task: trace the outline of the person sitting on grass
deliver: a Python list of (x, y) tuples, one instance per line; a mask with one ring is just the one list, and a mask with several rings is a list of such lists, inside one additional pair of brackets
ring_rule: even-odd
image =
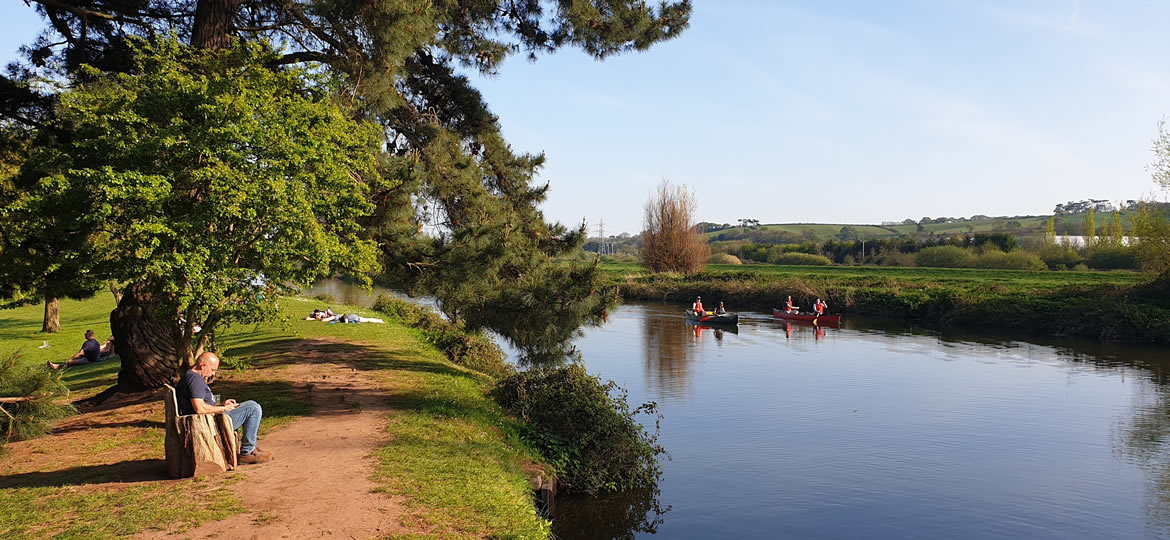
[(226, 400), (222, 406), (217, 404), (215, 397), (208, 385), (207, 380), (216, 374), (220, 361), (218, 356), (211, 352), (204, 352), (198, 356), (193, 367), (184, 374), (176, 387), (176, 395), (180, 415), (195, 414), (226, 413), (231, 419), (234, 427), (242, 430), (241, 447), (238, 462), (244, 464), (253, 464), (262, 463), (272, 458), (271, 453), (259, 449), (257, 445), (257, 435), (262, 416), (262, 407), (256, 402), (251, 400), (239, 403), (232, 399)]
[(101, 360), (114, 359), (118, 358), (115, 347), (115, 338), (111, 335), (106, 342), (100, 347), (99, 358)]
[(57, 364), (47, 360), (47, 364), (50, 369), (56, 370), (65, 367), (95, 363), (101, 360), (101, 353), (102, 347), (94, 338), (95, 333), (92, 329), (85, 332), (85, 340), (79, 351), (65, 362)]

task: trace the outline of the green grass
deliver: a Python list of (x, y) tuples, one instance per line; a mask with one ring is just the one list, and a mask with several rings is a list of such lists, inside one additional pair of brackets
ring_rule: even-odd
[[(424, 342), (420, 331), (395, 324), (332, 324), (300, 320), (322, 302), (317, 300), (282, 298), (280, 307), (289, 320), (281, 323), (220, 329), (217, 340), (223, 356), (222, 378), (214, 386), (216, 393), (239, 400), (254, 399), (265, 406), (261, 434), (313, 411), (279, 375), (288, 354), (297, 354), (304, 338), (328, 338), (313, 347), (327, 358), (349, 363), (385, 381), (392, 390), (386, 397), (394, 410), (389, 416), (390, 443), (378, 451), (375, 479), (381, 491), (402, 496), (415, 528), (429, 532), (420, 537), (458, 537), (547, 538), (550, 525), (536, 514), (522, 468), (526, 462), (538, 461), (536, 454), (518, 439), (518, 428), (485, 394), (493, 383), (490, 377), (450, 364), (439, 350)], [(0, 479), (0, 537), (48, 537), (60, 534), (67, 538), (123, 536), (155, 527), (180, 529), (243, 510), (227, 489), (218, 491), (214, 503), (194, 512), (176, 502), (190, 481), (175, 483), (143, 482), (114, 490), (90, 490), (86, 485), (118, 478), (125, 463), (10, 476)], [(40, 364), (76, 353), (84, 330), (91, 327), (100, 336), (108, 332), (108, 315), (113, 298), (101, 296), (81, 302), (62, 301), (61, 311), (62, 334), (47, 337), (39, 333), (41, 308), (33, 306), (0, 312), (0, 352), (23, 349), (23, 361)], [(62, 377), (73, 390), (93, 392), (116, 382), (117, 361), (69, 368)], [(143, 436), (130, 430), (114, 430), (97, 445), (111, 448), (128, 441), (157, 449), (151, 457), (161, 459), (161, 429)], [(372, 310), (333, 305), (335, 311), (377, 316)], [(36, 349), (43, 339), (50, 341), (51, 349)]]
[[(87, 483), (107, 481), (103, 476), (92, 476), (93, 467), (76, 467), (53, 473), (33, 473), (4, 478), (0, 484), (0, 538), (100, 539), (121, 537), (138, 533), (154, 525), (176, 530), (182, 530), (206, 521), (223, 519), (243, 510), (238, 501), (218, 483), (209, 483), (203, 488), (197, 480), (166, 484), (157, 482), (131, 484), (121, 489), (99, 491), (85, 488)], [(195, 505), (184, 503), (197, 496), (202, 504)], [(13, 483), (28, 486), (18, 488), (2, 487)]]
[[(1037, 271), (865, 266), (826, 266), (822, 267), (753, 264), (749, 265), (709, 265), (705, 274), (721, 274), (725, 276), (756, 277), (767, 279), (796, 278), (811, 280), (828, 280), (852, 286), (887, 283), (893, 281), (909, 283), (930, 283), (974, 288), (994, 284), (1020, 290), (1054, 289), (1074, 285), (1133, 285), (1147, 279), (1138, 273), (1127, 271)], [(602, 263), (601, 269), (613, 278), (620, 278), (628, 275), (648, 277), (651, 273), (637, 263)]]

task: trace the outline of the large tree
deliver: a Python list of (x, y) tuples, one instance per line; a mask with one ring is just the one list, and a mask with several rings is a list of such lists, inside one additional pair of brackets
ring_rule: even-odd
[[(266, 68), (277, 73), (287, 66), (304, 66), (307, 72), (330, 74), (335, 97), (344, 99), (352, 117), (377, 124), (382, 141), (377, 180), (366, 183), (370, 214), (358, 218), (365, 238), (379, 243), (385, 281), (437, 295), (446, 312), (473, 325), (497, 328), (521, 345), (545, 343), (565, 334), (519, 327), (499, 303), (533, 307), (553, 319), (579, 323), (603, 316), (607, 296), (593, 293), (597, 276), (594, 268), (562, 269), (550, 263), (550, 257), (581, 245), (585, 225), (572, 229), (546, 222), (538, 207), (549, 186), (532, 184), (544, 156), (515, 153), (501, 136), (499, 122), (459, 67), (493, 75), (507, 56), (525, 52), (529, 57), (573, 45), (600, 59), (622, 51), (643, 50), (684, 30), (692, 8), (687, 0), (650, 6), (638, 0), (547, 1), (457, 0), (427, 2), (392, 0), (349, 2), (278, 0), (31, 0), (49, 24), (43, 34), (27, 48), (27, 62), (0, 82), (0, 116), (36, 129), (69, 129), (53, 112), (55, 92), (22, 84), (42, 75), (79, 82), (136, 70), (134, 36), (172, 35), (200, 49), (230, 49), (261, 40), (272, 42), (280, 53), (266, 58)], [(142, 282), (133, 282), (114, 315), (114, 327), (140, 328), (125, 334), (131, 343), (120, 343), (156, 359), (185, 356), (159, 349), (149, 330), (174, 324), (149, 315), (160, 313), (159, 296), (180, 294), (173, 290), (155, 291)], [(215, 282), (223, 271), (237, 276), (245, 272), (230, 266), (198, 276)], [(130, 374), (126, 382), (152, 387), (158, 378)], [(51, 118), (30, 121), (29, 109)]]

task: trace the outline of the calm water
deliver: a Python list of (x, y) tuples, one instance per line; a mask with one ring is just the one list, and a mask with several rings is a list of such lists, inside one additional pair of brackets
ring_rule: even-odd
[(658, 494), (633, 494), (614, 499), (557, 500), (554, 529), (561, 538), (647, 537), (680, 538), (1020, 538), (1037, 539), (1170, 538), (1170, 461), (1165, 442), (1170, 431), (1170, 377), (1165, 350), (1060, 342), (1049, 344), (1011, 340), (975, 340), (910, 330), (859, 326), (825, 330), (781, 324), (762, 314), (745, 314), (737, 333), (693, 329), (676, 306), (628, 304), (618, 309), (605, 327), (588, 329), (578, 343), (589, 371), (628, 389), (631, 403), (656, 400), (664, 416), (660, 441), (670, 453)]
[[(656, 400), (664, 416), (660, 441), (670, 453), (658, 494), (637, 493), (608, 498), (557, 499), (553, 528), (560, 538), (788, 538), (1061, 539), (1170, 538), (1170, 357), (1165, 349), (1128, 347), (1087, 342), (948, 335), (851, 319), (840, 329), (785, 325), (764, 314), (742, 313), (738, 334), (688, 326), (679, 307), (656, 304), (626, 304), (616, 310), (604, 327), (587, 329), (577, 343), (589, 371), (626, 387), (632, 404)], [(304, 294), (330, 293), (345, 304), (368, 306), (385, 288), (367, 292), (346, 282), (329, 281)]]

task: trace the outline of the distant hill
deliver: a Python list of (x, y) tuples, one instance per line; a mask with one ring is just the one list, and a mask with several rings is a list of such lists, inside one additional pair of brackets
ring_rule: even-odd
[[(733, 226), (720, 228), (708, 227), (708, 238), (712, 241), (744, 239), (783, 235), (791, 239), (798, 238), (811, 241), (822, 241), (836, 237), (843, 227), (850, 227), (856, 234), (867, 239), (911, 235), (918, 233), (932, 233), (938, 235), (1003, 232), (1021, 236), (1041, 235), (1049, 215), (1032, 216), (990, 217), (977, 216), (978, 219), (957, 219), (938, 223), (888, 224), (884, 225), (858, 224), (789, 223), (785, 224), (766, 224), (750, 227)], [(1082, 233), (1085, 213), (1056, 215), (1056, 234), (1061, 235), (1078, 235)], [(1096, 224), (1099, 229), (1106, 224), (1110, 214), (1106, 212), (1096, 214)], [(1128, 227), (1128, 223), (1123, 214), (1123, 226)], [(753, 234), (744, 234), (750, 230)]]

